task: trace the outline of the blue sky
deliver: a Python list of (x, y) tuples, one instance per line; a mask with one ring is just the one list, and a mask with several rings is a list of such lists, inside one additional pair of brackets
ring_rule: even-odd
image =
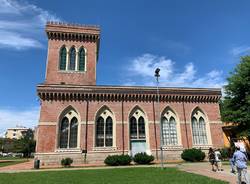
[(155, 85), (153, 74), (156, 67), (161, 67), (161, 75), (160, 82), (162, 86), (171, 87), (175, 86), (190, 87), (220, 87), (226, 84), (226, 79), (229, 73), (239, 61), (240, 56), (250, 53), (250, 27), (249, 23), (250, 11), (250, 1), (246, 0), (237, 1), (229, 0), (160, 0), (156, 1), (148, 0), (128, 0), (124, 1), (114, 0), (93, 0), (89, 1), (81, 0), (70, 1), (24, 0), (17, 1), (9, 0), (0, 0), (0, 46), (1, 64), (0, 81), (1, 85), (0, 92), (0, 135), (6, 128), (19, 124), (30, 127), (37, 125), (39, 110), (39, 103), (36, 93), (36, 85), (44, 81), (46, 59), (47, 53), (47, 39), (43, 29), (46, 21), (50, 20), (86, 24), (96, 24), (101, 26), (101, 38), (100, 55), (97, 70), (97, 84), (114, 85)]

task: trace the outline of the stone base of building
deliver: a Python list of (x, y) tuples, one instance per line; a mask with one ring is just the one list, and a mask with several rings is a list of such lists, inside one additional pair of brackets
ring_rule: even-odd
[[(124, 152), (115, 150), (117, 151), (107, 152), (109, 151), (101, 152), (102, 151), (98, 152), (95, 151), (86, 153), (81, 153), (80, 151), (76, 152), (63, 152), (43, 153), (36, 153), (35, 158), (40, 160), (42, 162), (40, 162), (42, 166), (56, 165), (60, 165), (63, 158), (65, 158), (69, 157), (73, 159), (73, 165), (84, 164), (90, 164), (103, 163), (105, 159), (108, 155), (123, 154), (121, 153), (128, 154), (129, 154), (129, 151), (124, 151)], [(181, 159), (181, 154), (183, 150), (183, 148), (177, 148), (179, 149), (174, 149), (166, 150), (168, 149), (163, 150), (163, 159), (166, 161), (180, 161)], [(156, 161), (161, 159), (161, 154), (160, 149), (157, 150), (152, 150), (151, 153), (155, 158)], [(207, 149), (202, 150), (206, 152), (207, 152)]]

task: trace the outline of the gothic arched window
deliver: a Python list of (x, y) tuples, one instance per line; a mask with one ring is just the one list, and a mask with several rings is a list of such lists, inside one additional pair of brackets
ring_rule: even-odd
[(139, 139), (144, 139), (145, 137), (145, 124), (144, 119), (145, 118), (141, 117), (138, 119), (138, 123), (139, 135)]
[(163, 114), (161, 121), (162, 131), (162, 139), (163, 145), (176, 145), (178, 144), (177, 131), (176, 115), (175, 114), (170, 108), (167, 108)]
[(111, 117), (110, 116), (106, 117), (99, 116), (96, 123), (96, 147), (112, 147), (113, 145), (113, 121)]
[(64, 115), (59, 125), (59, 148), (75, 148), (77, 147), (78, 131), (78, 119), (76, 118), (77, 114), (75, 111), (72, 110), (70, 111)]
[(133, 139), (137, 139), (137, 125), (136, 118), (135, 117), (131, 117), (130, 120), (130, 138)]
[(76, 51), (74, 47), (73, 46), (70, 50), (69, 59), (69, 70), (75, 70), (76, 58)]
[(59, 65), (59, 69), (62, 70), (66, 70), (66, 63), (67, 51), (64, 45), (60, 50)]
[(85, 54), (86, 56), (85, 49), (82, 47), (81, 47), (78, 54), (79, 60), (79, 71), (85, 71), (85, 61), (86, 63), (85, 58)]
[(192, 119), (192, 127), (193, 143), (195, 145), (201, 145), (209, 143), (207, 141), (206, 125), (204, 117), (204, 115), (201, 111), (197, 110), (193, 115), (191, 121)]
[(67, 148), (68, 146), (68, 133), (69, 125), (69, 121), (67, 117), (64, 117), (61, 122), (60, 127), (60, 142), (59, 144), (60, 148)]
[(70, 132), (69, 147), (71, 148), (73, 148), (77, 147), (77, 138), (78, 126), (78, 122), (76, 118), (75, 117), (71, 119), (70, 128)]

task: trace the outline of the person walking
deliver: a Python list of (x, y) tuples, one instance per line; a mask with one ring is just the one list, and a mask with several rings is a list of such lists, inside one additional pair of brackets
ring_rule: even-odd
[(229, 159), (231, 170), (230, 172), (234, 174), (236, 174), (235, 166), (233, 158), (234, 150), (233, 148), (229, 148)]
[(238, 145), (236, 145), (236, 151), (233, 155), (233, 156), (232, 160), (235, 165), (237, 169), (238, 175), (238, 184), (249, 184), (249, 180), (247, 174), (247, 158), (245, 153), (240, 150), (240, 146)]
[(214, 153), (215, 153), (215, 162), (217, 169), (217, 171), (223, 171), (222, 166), (222, 162), (221, 161), (222, 157), (219, 149), (216, 149)]
[(214, 171), (216, 171), (215, 166), (215, 155), (214, 151), (212, 147), (209, 148), (208, 157), (209, 161), (212, 167), (212, 171), (216, 172)]

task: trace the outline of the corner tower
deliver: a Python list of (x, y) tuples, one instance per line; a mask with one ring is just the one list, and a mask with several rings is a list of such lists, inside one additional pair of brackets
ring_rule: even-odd
[(56, 22), (48, 22), (46, 25), (46, 31), (48, 38), (48, 46), (47, 63), (45, 84), (56, 84), (79, 85), (96, 85), (96, 65), (98, 57), (100, 34), (100, 28), (97, 26), (90, 26), (60, 23)]

